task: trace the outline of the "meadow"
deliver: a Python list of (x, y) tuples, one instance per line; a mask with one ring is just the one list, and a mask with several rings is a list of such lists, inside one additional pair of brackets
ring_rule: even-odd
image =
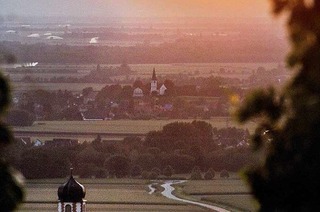
[[(182, 203), (167, 199), (158, 193), (149, 194), (148, 187), (149, 182), (145, 180), (119, 179), (76, 179), (84, 185), (86, 189), (87, 211), (95, 212), (98, 211), (145, 211), (143, 212), (152, 211), (183, 211), (190, 212), (205, 211), (204, 209), (194, 206), (190, 206)], [(17, 212), (27, 211), (56, 211), (58, 199), (57, 192), (58, 187), (66, 181), (66, 179), (56, 179), (52, 180), (36, 180), (27, 181), (25, 188), (26, 196), (25, 203), (21, 205)]]
[[(197, 77), (219, 76), (231, 78), (247, 79), (258, 67), (263, 67), (268, 70), (275, 68), (279, 65), (275, 63), (189, 63), (181, 63), (177, 64), (128, 64), (134, 73), (128, 76), (129, 79), (135, 79), (139, 78), (144, 79), (150, 79), (151, 77), (153, 68), (155, 68), (158, 76), (169, 76), (172, 74), (186, 74), (190, 76)], [(31, 73), (16, 72), (4, 71), (4, 73), (9, 74), (11, 79), (20, 79), (26, 75), (30, 76), (50, 79), (54, 76), (59, 77), (61, 76), (66, 77), (70, 76), (75, 78), (82, 77), (89, 73), (92, 70), (96, 69), (96, 64), (73, 65), (69, 64), (65, 65), (47, 64), (40, 64), (34, 68), (34, 72), (30, 74)], [(100, 89), (107, 84), (83, 83), (36, 83), (14, 82), (13, 85), (13, 90), (17, 92), (39, 89), (54, 91), (55, 90), (69, 90), (75, 92), (81, 92), (83, 88), (92, 87), (96, 91), (102, 90)], [(75, 70), (76, 68), (77, 72), (63, 73), (55, 72), (55, 69), (65, 69)], [(101, 67), (119, 66), (121, 64), (102, 64)], [(122, 80), (127, 76), (111, 77), (115, 80)], [(37, 73), (38, 68), (45, 71), (45, 73)], [(226, 72), (221, 73), (219, 69), (224, 69)]]
[(67, 90), (76, 93), (81, 93), (84, 88), (91, 87), (96, 91), (100, 91), (102, 88), (106, 86), (106, 84), (92, 83), (35, 83), (17, 82), (13, 82), (11, 86), (13, 91), (16, 92), (24, 92), (36, 90), (56, 91), (60, 90), (64, 91)]
[(226, 206), (225, 208), (228, 208), (232, 211), (256, 211), (255, 203), (252, 197), (249, 192), (247, 184), (238, 177), (232, 177), (228, 179), (218, 179), (216, 176), (216, 179), (209, 181), (189, 181), (181, 186), (180, 189), (183, 195), (194, 200), (202, 201), (210, 203), (217, 205)]
[[(92, 212), (99, 211), (180, 211), (193, 212), (208, 211), (202, 208), (167, 199), (158, 192), (149, 195), (148, 184), (152, 183), (147, 180), (137, 179), (76, 179), (86, 187), (87, 210)], [(241, 212), (254, 210), (250, 195), (246, 194), (239, 195), (238, 192), (248, 192), (246, 185), (237, 177), (232, 177), (229, 179), (222, 179), (217, 177), (213, 180), (187, 181), (186, 183), (175, 186), (177, 189), (176, 195), (185, 198), (193, 200), (216, 204), (232, 211), (237, 211)], [(26, 198), (24, 204), (22, 204), (18, 211), (56, 211), (57, 203), (57, 190), (60, 185), (66, 181), (66, 179), (50, 179), (48, 180), (28, 180), (25, 186)], [(163, 181), (157, 181), (160, 183)]]
[[(51, 132), (74, 132), (103, 133), (112, 133), (135, 134), (145, 134), (149, 132), (149, 131), (160, 130), (167, 124), (174, 122), (191, 122), (195, 119), (175, 119), (171, 120), (116, 120), (94, 121), (36, 121), (32, 126), (24, 127), (13, 127), (14, 131), (21, 131), (40, 132), (44, 131)], [(218, 128), (231, 127), (237, 127), (247, 129), (251, 132), (254, 128), (254, 122), (250, 122), (244, 125), (240, 125), (234, 120), (228, 117), (216, 117), (210, 119), (200, 120), (205, 121), (209, 123), (214, 127)]]

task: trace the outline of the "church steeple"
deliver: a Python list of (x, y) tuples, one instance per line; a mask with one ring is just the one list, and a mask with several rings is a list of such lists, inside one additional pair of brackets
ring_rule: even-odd
[(153, 72), (151, 82), (150, 90), (150, 94), (154, 94), (156, 93), (157, 95), (158, 91), (158, 87), (156, 74), (155, 69), (155, 68), (153, 68)]
[(157, 79), (155, 69), (154, 67), (153, 70), (152, 80), (156, 81)]

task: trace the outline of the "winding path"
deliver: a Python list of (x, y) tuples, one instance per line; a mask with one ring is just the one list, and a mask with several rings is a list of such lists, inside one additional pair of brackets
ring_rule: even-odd
[(165, 189), (161, 194), (166, 197), (173, 200), (179, 201), (190, 204), (197, 205), (203, 207), (219, 212), (231, 212), (221, 207), (220, 207), (207, 204), (193, 201), (184, 199), (177, 197), (171, 193), (176, 189), (171, 185), (187, 182), (184, 180), (180, 180), (178, 181), (167, 181), (163, 184), (161, 186)]

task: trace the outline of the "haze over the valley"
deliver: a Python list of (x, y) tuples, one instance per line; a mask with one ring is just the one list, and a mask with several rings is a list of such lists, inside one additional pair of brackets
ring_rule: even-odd
[(267, 1), (247, 0), (161, 0), (52, 0), (48, 1), (44, 0), (0, 0), (0, 15), (35, 16), (83, 16), (106, 17), (178, 17), (184, 17), (188, 16), (195, 17), (239, 17), (243, 18), (254, 17), (268, 17), (268, 10), (270, 9)]

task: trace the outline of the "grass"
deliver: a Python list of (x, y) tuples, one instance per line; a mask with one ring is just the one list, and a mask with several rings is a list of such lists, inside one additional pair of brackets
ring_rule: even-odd
[(222, 179), (216, 176), (214, 180), (206, 180), (188, 181), (182, 185), (181, 184), (179, 189), (181, 194), (186, 197), (191, 198), (194, 200), (202, 201), (212, 203), (223, 206), (227, 206), (231, 211), (255, 211), (255, 204), (252, 197), (249, 193), (249, 189), (245, 183), (238, 177), (234, 174), (228, 179)]
[[(276, 68), (278, 64), (274, 63), (190, 63), (192, 64), (184, 63), (180, 64), (128, 64), (135, 73), (128, 77), (133, 78), (144, 78), (148, 79), (151, 78), (153, 68), (156, 68), (157, 75), (162, 76), (181, 73), (196, 76), (207, 77), (212, 75), (215, 76), (220, 76), (232, 78), (246, 79), (250, 74), (251, 76), (253, 70), (257, 70), (260, 66), (264, 67), (268, 70)], [(71, 76), (75, 77), (84, 76), (92, 70), (96, 68), (96, 64), (72, 65), (41, 64), (40, 64), (41, 69), (48, 70), (48, 73), (39, 73), (25, 74), (27, 75), (35, 77), (47, 78), (63, 76)], [(106, 84), (84, 83), (29, 83), (15, 82), (13, 88), (14, 91), (25, 91), (39, 89), (49, 90), (52, 91), (61, 89), (62, 90), (70, 90), (74, 92), (79, 92), (86, 87), (93, 87), (96, 91), (100, 90)], [(69, 69), (72, 68), (80, 71), (78, 73), (54, 73), (55, 67), (61, 69), (65, 68)], [(19, 72), (20, 73), (10, 73), (10, 77), (13, 79), (20, 79), (25, 75)], [(111, 66), (115, 67), (121, 64), (102, 64), (101, 67)], [(227, 73), (219, 73), (220, 68), (224, 68)], [(124, 77), (114, 77), (117, 79), (121, 79)]]
[[(191, 211), (204, 211), (202, 208), (186, 205), (166, 198), (158, 194), (149, 195), (147, 186), (149, 181), (136, 179), (79, 179), (77, 180), (86, 187), (87, 210), (92, 212), (99, 211)], [(26, 195), (25, 203), (20, 207), (18, 211), (56, 211), (57, 203), (57, 188), (67, 180), (65, 179), (48, 179), (46, 180), (28, 180), (25, 187)]]
[(16, 92), (20, 92), (18, 91), (24, 92), (29, 91), (43, 89), (41, 90), (53, 91), (62, 90), (62, 91), (66, 90), (74, 92), (81, 92), (84, 88), (88, 87), (92, 87), (95, 91), (100, 91), (104, 86), (105, 88), (106, 84), (90, 83), (32, 83), (18, 82), (14, 82), (12, 86), (13, 91)]
[[(88, 211), (191, 211), (205, 211), (205, 209), (190, 205), (186, 205), (182, 203), (167, 199), (157, 193), (149, 195), (147, 186), (150, 181), (139, 179), (76, 179), (85, 186), (87, 191), (86, 198)], [(252, 198), (249, 194), (238, 194), (238, 192), (248, 192), (248, 188), (239, 178), (236, 174), (231, 174), (231, 179), (222, 179), (216, 176), (215, 180), (206, 180), (192, 181), (190, 180), (183, 184), (176, 185), (180, 197), (186, 198), (198, 201), (217, 204), (221, 206), (225, 206), (232, 211), (254, 211), (254, 204)], [(55, 211), (57, 203), (57, 188), (67, 180), (65, 179), (46, 179), (44, 180), (27, 180), (26, 185), (26, 202), (18, 211)]]
[[(138, 133), (140, 134), (147, 133), (154, 130), (161, 130), (165, 125), (176, 121), (183, 122), (192, 122), (194, 119), (178, 119), (176, 120), (119, 120), (97, 121), (47, 121), (35, 122), (32, 126), (24, 127), (14, 127), (14, 130), (19, 130), (41, 132), (41, 131), (58, 132), (79, 132), (102, 133)], [(214, 127), (223, 128), (227, 126), (232, 127), (237, 127), (248, 128), (251, 132), (254, 128), (254, 123), (249, 123), (245, 125), (241, 126), (236, 123), (229, 118), (223, 117), (211, 118), (213, 119), (203, 120), (209, 123)]]

